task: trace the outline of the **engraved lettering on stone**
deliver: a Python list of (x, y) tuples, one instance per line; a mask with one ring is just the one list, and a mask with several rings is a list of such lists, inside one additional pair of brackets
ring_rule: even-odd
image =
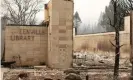
[(21, 36), (17, 35), (13, 35), (9, 37), (12, 39), (10, 40), (14, 41), (25, 40), (29, 40), (33, 41), (34, 40), (34, 36)]
[(40, 35), (44, 35), (45, 34), (45, 30), (44, 32), (41, 28), (41, 30), (39, 29), (40, 30), (36, 29), (20, 29), (19, 32), (19, 34), (27, 34)]
[(36, 34), (37, 35), (44, 35), (45, 33), (45, 31), (41, 29), (19, 29), (18, 32), (14, 33), (13, 31), (12, 34), (10, 37), (11, 40), (14, 41), (24, 40), (28, 40), (33, 41)]

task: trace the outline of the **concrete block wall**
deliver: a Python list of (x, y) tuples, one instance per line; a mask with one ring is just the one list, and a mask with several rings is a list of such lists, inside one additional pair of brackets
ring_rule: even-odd
[(16, 61), (18, 66), (25, 65), (40, 65), (40, 63), (44, 63), (45, 62), (46, 64), (46, 60), (47, 48), (48, 48), (47, 45), (48, 45), (47, 42), (48, 42), (47, 27), (39, 26), (7, 26), (5, 30), (5, 60), (8, 61)]
[[(72, 63), (73, 42), (73, 7), (74, 5), (72, 0), (50, 0), (45, 9), (45, 17), (46, 21), (49, 21), (49, 25), (48, 28), (44, 27), (28, 26), (8, 26), (6, 27), (5, 36), (6, 55), (6, 61), (13, 61), (14, 59), (17, 61), (17, 65), (39, 65), (40, 62), (46, 62), (47, 65), (52, 68), (62, 68), (62, 69), (71, 67)], [(41, 33), (43, 30), (43, 33), (42, 34), (37, 33), (38, 31)]]
[(51, 8), (49, 12), (51, 12), (50, 17), (50, 24), (48, 28), (48, 66), (52, 68), (67, 68), (71, 67), (72, 59), (72, 49), (73, 33), (72, 35), (73, 31), (73, 3), (72, 1), (58, 0), (51, 0), (51, 4), (52, 4), (50, 8)]
[[(110, 42), (110, 41), (114, 43), (115, 45), (115, 32), (109, 32), (105, 33), (100, 33), (94, 34), (82, 35), (78, 35), (74, 36), (74, 51), (84, 51), (98, 53), (102, 53), (113, 52), (114, 54), (114, 48)], [(125, 24), (124, 29), (124, 31), (120, 31), (120, 44), (124, 46), (121, 47), (121, 57), (129, 57), (130, 55), (130, 18), (128, 15), (126, 18), (125, 16), (124, 26)]]

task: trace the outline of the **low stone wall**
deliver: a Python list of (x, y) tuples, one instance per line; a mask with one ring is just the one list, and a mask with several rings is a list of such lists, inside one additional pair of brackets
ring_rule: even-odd
[[(109, 32), (105, 33), (99, 33), (95, 34), (81, 35), (77, 35), (73, 34), (74, 36), (74, 51), (78, 52), (79, 51), (88, 51), (88, 53), (92, 52), (93, 53), (114, 53), (115, 47), (111, 45), (113, 44), (110, 43), (110, 41), (115, 44), (115, 32)], [(124, 22), (124, 31), (120, 31), (120, 44), (124, 46), (121, 47), (121, 57), (129, 57), (130, 51), (130, 16), (127, 16), (123, 19), (125, 19)]]
[[(115, 48), (111, 43), (111, 42), (115, 44), (115, 32), (109, 32), (107, 33), (92, 34), (86, 35), (79, 35), (74, 37), (74, 51), (86, 51), (96, 53), (106, 53), (110, 52), (108, 53), (113, 52), (114, 54)], [(121, 52), (122, 56), (127, 57), (129, 57), (130, 49), (130, 34), (129, 32), (121, 31), (120, 34), (120, 44), (124, 46), (121, 47)]]
[(47, 27), (39, 26), (7, 26), (5, 30), (5, 60), (8, 61), (16, 61), (16, 65), (18, 66), (31, 65), (35, 65), (44, 64), (46, 62), (47, 54), (46, 56), (47, 52), (47, 45), (48, 41), (47, 30), (48, 32)]

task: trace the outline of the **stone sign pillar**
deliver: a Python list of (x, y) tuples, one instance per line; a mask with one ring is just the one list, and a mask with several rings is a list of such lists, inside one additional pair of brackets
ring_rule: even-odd
[(71, 67), (72, 63), (72, 58), (73, 42), (73, 5), (74, 7), (73, 2), (72, 0), (52, 0), (48, 3), (49, 15), (50, 19), (49, 23), (48, 32), (48, 62), (47, 62), (49, 67), (54, 68), (58, 68), (63, 69)]

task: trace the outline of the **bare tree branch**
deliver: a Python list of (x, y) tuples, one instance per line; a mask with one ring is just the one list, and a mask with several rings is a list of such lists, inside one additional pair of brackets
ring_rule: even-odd
[(120, 48), (126, 44), (121, 45), (119, 46)]
[(116, 47), (118, 47), (114, 44), (109, 40), (112, 45), (112, 46)]
[(31, 24), (32, 21), (35, 22), (36, 16), (36, 15), (40, 10), (38, 7), (38, 5), (43, 1), (41, 0), (3, 0), (8, 12), (8, 21), (9, 19), (11, 24), (27, 25)]

